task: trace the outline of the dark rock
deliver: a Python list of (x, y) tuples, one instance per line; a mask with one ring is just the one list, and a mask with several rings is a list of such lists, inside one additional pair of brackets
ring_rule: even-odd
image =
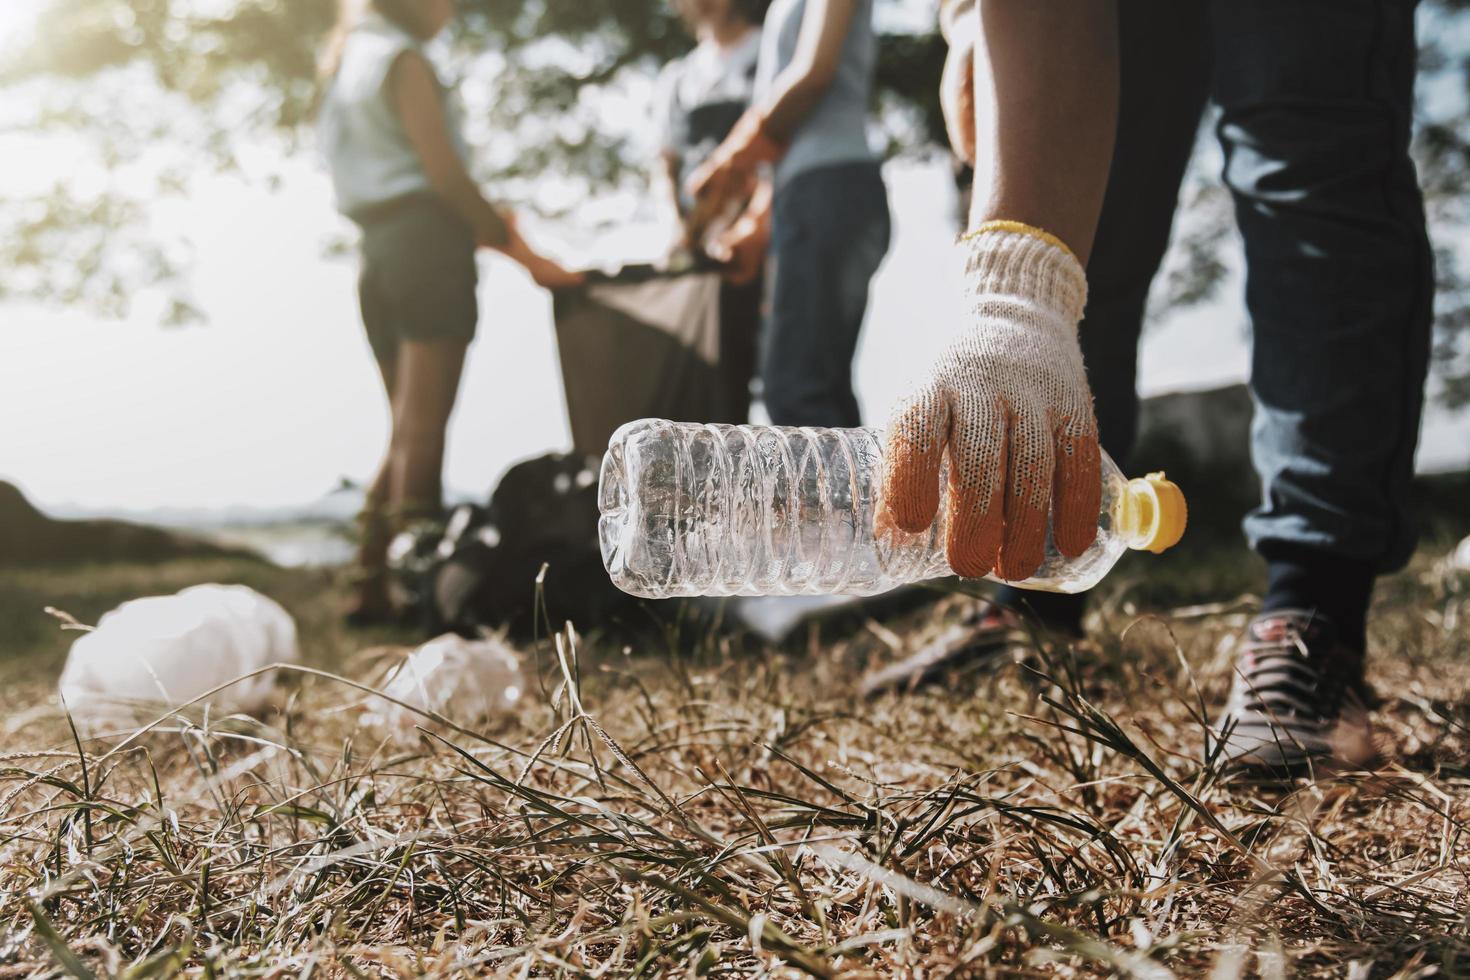
[(0, 565), (19, 566), (89, 562), (152, 562), (191, 557), (254, 557), (251, 553), (225, 547), (185, 533), (122, 521), (101, 519), (67, 521), (50, 518), (29, 502), (18, 488), (0, 480)]

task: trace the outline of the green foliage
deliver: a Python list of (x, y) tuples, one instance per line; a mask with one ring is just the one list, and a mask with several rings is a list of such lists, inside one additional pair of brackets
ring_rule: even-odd
[[(78, 138), (106, 180), (63, 180), (41, 199), (0, 198), (0, 298), (33, 298), (121, 315), (142, 286), (163, 285), (169, 294), (163, 317), (176, 323), (200, 317), (187, 300), (188, 243), (165, 240), (148, 222), (149, 208), (161, 197), (186, 195), (196, 174), (239, 170), (241, 153), (266, 146), (279, 161), (303, 152), (317, 94), (317, 55), (336, 17), (336, 0), (49, 0), (32, 43), (20, 50), (0, 51), (0, 92), (16, 95), (0, 107), (0, 134), (30, 132)], [(687, 47), (691, 42), (666, 0), (465, 0), (452, 46), (463, 73), (481, 93), (481, 172), (499, 196), (526, 205), (534, 178), (554, 174), (591, 193), (641, 184), (647, 163), (628, 143), (637, 121), (605, 106)], [(1424, 6), (1421, 59), (1422, 99), (1416, 154), (1440, 245), (1437, 358), (1446, 401), (1470, 404), (1470, 285), (1454, 242), (1467, 219), (1462, 202), (1470, 182), (1470, 45), (1462, 39), (1470, 19), (1470, 0), (1428, 0)], [(938, 148), (945, 142), (936, 89), (945, 48), (936, 33), (883, 35), (879, 64), (880, 114), (890, 153)], [(1216, 176), (1197, 165), (1184, 195), (1187, 211), (1166, 276), (1163, 308), (1201, 303), (1215, 297), (1228, 269), (1222, 258), (1233, 232), (1230, 206)], [(880, 10), (900, 7), (903, 0), (879, 0)]]
[[(169, 316), (177, 322), (199, 316), (184, 298), (189, 259), (185, 243), (164, 241), (148, 227), (147, 209), (162, 196), (187, 194), (195, 174), (238, 171), (243, 156), (262, 146), (279, 150), (278, 160), (303, 152), (318, 93), (317, 58), (337, 16), (334, 0), (49, 0), (29, 46), (0, 55), (0, 90), (26, 94), (25, 109), (0, 113), (0, 131), (79, 136), (110, 180), (81, 182), (64, 180), (42, 201), (0, 197), (0, 298), (34, 298), (122, 315), (141, 286), (164, 285), (174, 294)], [(457, 68), (483, 92), (478, 120), (483, 121), (479, 175), (503, 197), (521, 195), (532, 177), (550, 175), (576, 180), (590, 193), (643, 180), (648, 163), (628, 147), (634, 120), (611, 118), (600, 107), (638, 77), (646, 78), (692, 43), (666, 0), (463, 0), (451, 47)], [(934, 35), (885, 37), (880, 81), (885, 109), (903, 130), (889, 139), (891, 149), (928, 144), (943, 134), (936, 94), (943, 43)], [(144, 184), (115, 176), (141, 170)]]

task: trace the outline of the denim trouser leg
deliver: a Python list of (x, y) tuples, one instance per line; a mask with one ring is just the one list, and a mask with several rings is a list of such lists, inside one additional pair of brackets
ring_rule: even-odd
[(1130, 0), (1120, 5), (1120, 96), (1118, 130), (1105, 198), (1087, 271), (1089, 298), (1078, 335), (1092, 388), (1102, 447), (1123, 466), (1133, 447), (1138, 424), (1137, 353), (1149, 289), (1167, 250), (1182, 179), (1191, 156), (1209, 90), (1211, 67), (1207, 9), (1195, 0)]
[(862, 424), (851, 378), (852, 363), (868, 302), (869, 284), (889, 248), (890, 222), (886, 193), (878, 166), (872, 162), (818, 168), (794, 177), (775, 195), (772, 230), (770, 304), (764, 331), (761, 369), (764, 403), (774, 425), (853, 427)]
[[(1106, 193), (1088, 269), (1089, 298), (1079, 333), (1103, 448), (1124, 467), (1137, 432), (1138, 398), (1136, 390), (1137, 352), (1148, 291), (1167, 248), (1181, 182), (1191, 154), (1209, 88), (1210, 58), (1207, 8), (1198, 0), (1130, 0), (1119, 5), (1121, 77), (1118, 131)], [(1029, 607), (1047, 623), (1075, 631), (1080, 625), (1086, 595), (1056, 595), (1001, 587), (996, 600), (1010, 608)]]
[(1217, 0), (1214, 11), (1220, 137), (1248, 263), (1246, 298), (1253, 325), (1252, 387), (1256, 403), (1252, 454), (1263, 484), (1263, 503), (1244, 523), (1253, 546), (1270, 558), (1273, 547), (1305, 547), (1391, 571), (1407, 561), (1415, 542), (1406, 508), (1428, 359), (1433, 284), (1431, 256), (1415, 171), (1408, 155), (1415, 61), (1413, 0)]

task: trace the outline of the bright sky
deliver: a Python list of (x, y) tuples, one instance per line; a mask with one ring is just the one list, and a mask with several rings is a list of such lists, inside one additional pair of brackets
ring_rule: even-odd
[(29, 36), (37, 15), (48, 0), (0, 0), (0, 50), (8, 47), (13, 43), (19, 43)]
[(5, 4), (0, 4), (0, 38), (8, 38), (29, 28), (37, 11), (44, 0), (6, 0)]

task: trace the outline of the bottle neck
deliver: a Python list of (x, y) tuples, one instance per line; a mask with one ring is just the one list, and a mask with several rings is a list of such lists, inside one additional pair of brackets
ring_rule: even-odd
[(1159, 553), (1171, 547), (1181, 539), (1187, 524), (1187, 504), (1177, 485), (1158, 472), (1128, 481), (1118, 501), (1115, 526), (1119, 535), (1129, 548)]
[(1145, 550), (1150, 547), (1158, 527), (1159, 518), (1157, 498), (1150, 488), (1141, 480), (1129, 480), (1118, 500), (1115, 526), (1120, 537), (1129, 548), (1135, 550)]

